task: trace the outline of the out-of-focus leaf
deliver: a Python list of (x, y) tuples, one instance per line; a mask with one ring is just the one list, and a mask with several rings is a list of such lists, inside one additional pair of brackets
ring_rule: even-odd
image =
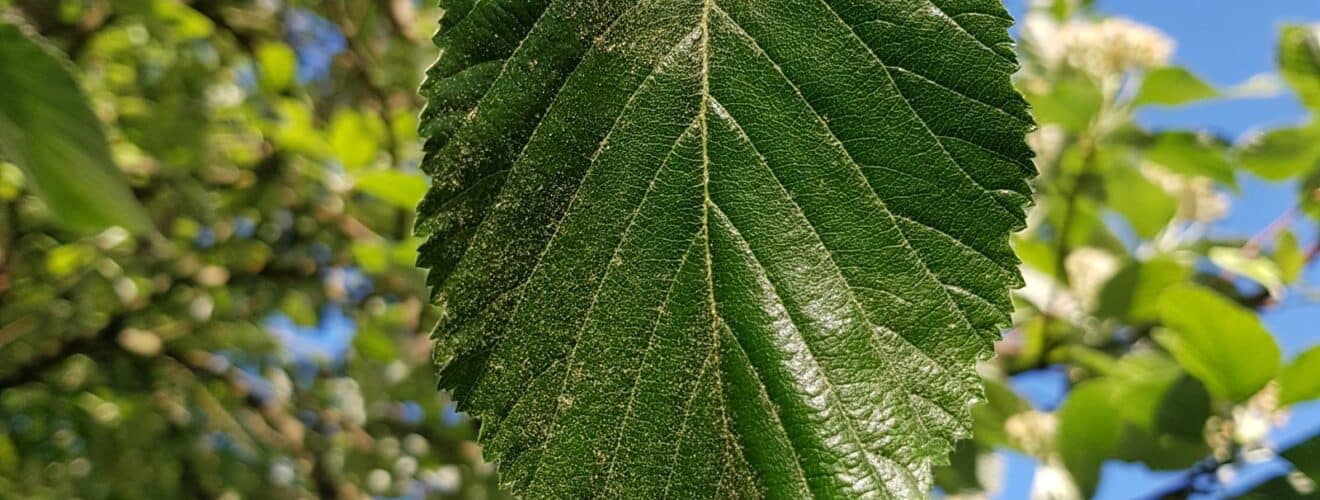
[(978, 477), (977, 470), (978, 462), (983, 449), (970, 439), (958, 443), (949, 458), (950, 464), (934, 468), (933, 472), (935, 485), (948, 494), (971, 494), (981, 492), (984, 488)]
[(1280, 271), (1280, 276), (1285, 284), (1289, 284), (1298, 280), (1306, 263), (1306, 256), (1300, 245), (1296, 236), (1291, 230), (1285, 230), (1280, 232), (1274, 247), (1273, 258)]
[(153, 231), (150, 218), (131, 192), (123, 175), (113, 161), (101, 124), (60, 56), (27, 37), (15, 26), (0, 22), (0, 88), (5, 96), (0, 99), (0, 155), (24, 169), (31, 186), (61, 223), (75, 232), (93, 233), (115, 225), (137, 234)]
[(1062, 78), (1049, 88), (1048, 93), (1038, 94), (1028, 93), (1026, 96), (1032, 107), (1032, 114), (1041, 124), (1056, 124), (1071, 132), (1077, 132), (1087, 129), (1101, 108), (1103, 101), (1103, 96), (1100, 90), (1091, 79), (1079, 74)]
[[(381, 139), (385, 132), (384, 127), (376, 117), (353, 110), (339, 110), (332, 119), (329, 128), (329, 141), (332, 150), (343, 166), (349, 169), (356, 169), (370, 164), (380, 152)], [(416, 201), (411, 206), (415, 207)]]
[(1141, 87), (1133, 100), (1133, 104), (1138, 105), (1148, 104), (1170, 106), (1176, 106), (1221, 96), (1220, 92), (1184, 67), (1169, 66), (1153, 69), (1146, 74)]
[(1270, 180), (1285, 180), (1306, 172), (1315, 167), (1320, 160), (1320, 127), (1292, 127), (1271, 130), (1252, 137), (1239, 147), (1237, 153), (1239, 162), (1246, 168), (1257, 176)]
[(357, 177), (355, 184), (356, 189), (391, 203), (401, 208), (413, 209), (424, 196), (428, 188), (426, 180), (421, 174), (413, 174), (392, 170), (382, 170), (368, 173)]
[(1124, 266), (1105, 284), (1100, 293), (1097, 310), (1101, 316), (1116, 318), (1128, 324), (1135, 325), (1147, 324), (1156, 320), (1159, 315), (1157, 301), (1161, 294), (1171, 286), (1188, 282), (1193, 274), (1190, 268), (1167, 256), (1159, 256), (1144, 262), (1132, 262)]
[(1171, 132), (1157, 133), (1146, 147), (1145, 152), (1147, 159), (1160, 165), (1172, 172), (1184, 175), (1206, 177), (1234, 189), (1238, 186), (1235, 178), (1233, 166), (1228, 159), (1226, 145), (1221, 141), (1204, 135), (1191, 132)]
[(1274, 261), (1262, 256), (1248, 256), (1241, 248), (1225, 247), (1214, 247), (1208, 251), (1207, 256), (1217, 266), (1236, 275), (1247, 278), (1263, 286), (1272, 297), (1281, 297), (1284, 291), (1284, 282), (1280, 268)]
[(1284, 368), (1278, 377), (1279, 389), (1279, 405), (1287, 405), (1312, 399), (1320, 398), (1320, 345), (1301, 354)]
[(1109, 207), (1122, 215), (1129, 223), (1138, 236), (1149, 239), (1157, 235), (1169, 222), (1177, 212), (1178, 204), (1176, 199), (1132, 168), (1118, 167), (1105, 173), (1105, 190)]
[(1314, 437), (1304, 442), (1296, 445), (1281, 453), (1281, 456), (1290, 462), (1297, 471), (1307, 476), (1318, 483), (1320, 483), (1320, 438)]
[(294, 81), (297, 62), (295, 53), (290, 47), (282, 43), (274, 42), (265, 42), (256, 48), (256, 56), (259, 67), (260, 81), (262, 88), (274, 92), (280, 92), (289, 87)]
[(1057, 413), (1056, 449), (1067, 469), (1084, 496), (1090, 497), (1098, 484), (1101, 464), (1111, 456), (1117, 447), (1123, 431), (1123, 420), (1114, 417), (1115, 409), (1112, 401), (1114, 390), (1110, 381), (1103, 379), (1094, 379), (1079, 384), (1070, 393)]
[(1294, 500), (1309, 499), (1314, 500), (1315, 496), (1312, 491), (1299, 491), (1293, 484), (1288, 476), (1274, 478), (1257, 486), (1250, 491), (1235, 498), (1235, 500)]
[(1193, 380), (1184, 381), (1185, 375), (1176, 363), (1162, 354), (1151, 352), (1129, 356), (1122, 359), (1110, 377), (1114, 382), (1114, 393), (1120, 415), (1126, 420), (1147, 432), (1155, 434), (1173, 434), (1185, 437), (1199, 437), (1205, 421), (1210, 415), (1210, 403), (1208, 397), (1197, 397), (1198, 392), (1204, 396), (1206, 390)]
[(1235, 402), (1242, 401), (1254, 394), (1278, 373), (1280, 361), (1280, 351), (1273, 338), (1253, 312), (1212, 291), (1193, 285), (1183, 285), (1167, 289), (1158, 300), (1160, 316), (1167, 329), (1156, 332), (1155, 338), (1170, 351), (1187, 372), (1201, 380), (1212, 393), (1218, 397)]
[(1016, 448), (1005, 431), (1005, 423), (1013, 416), (1030, 409), (1030, 405), (1005, 384), (997, 379), (983, 377), (987, 401), (973, 407), (972, 412), (974, 420), (974, 427), (973, 440), (982, 447), (988, 449), (1003, 446)]
[(1320, 113), (1320, 23), (1309, 25), (1288, 25), (1283, 27), (1280, 38), (1278, 55), (1280, 70), (1285, 79), (1292, 87), (1304, 103), (1315, 112)]

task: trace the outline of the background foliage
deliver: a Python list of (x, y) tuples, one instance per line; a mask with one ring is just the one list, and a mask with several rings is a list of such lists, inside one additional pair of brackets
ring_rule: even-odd
[(415, 167), (421, 150), (415, 135), (419, 77), (436, 55), (427, 40), (440, 12), (406, 2), (358, 0), (312, 1), (34, 0), (1, 2), (0, 41), (0, 152), (0, 266), (0, 498), (262, 498), (391, 496), (486, 497), (490, 468), (480, 463), (471, 425), (436, 391), (426, 332), (435, 318), (414, 256), (411, 214), (427, 183)]
[[(412, 213), (428, 182), (417, 168), (416, 84), (436, 53), (428, 39), (441, 12), (410, 0), (0, 0), (0, 322), (0, 498), (481, 497), (496, 495), (491, 467), (481, 463), (472, 426), (436, 391), (426, 332), (435, 319), (421, 271), (415, 270)], [(1247, 495), (1275, 499), (1302, 495), (1320, 479), (1320, 441), (1272, 443), (1268, 431), (1289, 419), (1291, 406), (1320, 397), (1320, 347), (1285, 360), (1258, 315), (1287, 299), (1315, 311), (1316, 289), (1304, 279), (1320, 248), (1314, 240), (1320, 201), (1320, 28), (1297, 24), (1280, 29), (1279, 80), (1314, 112), (1312, 120), (1234, 141), (1197, 130), (1145, 130), (1133, 118), (1140, 109), (1248, 96), (1255, 88), (1216, 88), (1169, 62), (1172, 45), (1160, 32), (1129, 21), (1101, 17), (1083, 1), (1037, 2), (1022, 28), (1020, 86), (1041, 126), (1031, 137), (1041, 175), (1028, 231), (1015, 242), (1029, 284), (1016, 295), (1019, 310), (995, 360), (982, 367), (990, 402), (976, 408), (977, 428), (937, 477), (942, 495), (977, 497), (993, 492), (1004, 480), (996, 451), (1012, 450), (1039, 460), (1034, 494), (1047, 498), (1089, 496), (1101, 479), (1101, 464), (1116, 459), (1179, 472), (1176, 479), (1148, 496), (1218, 495), (1236, 483), (1233, 472), (1281, 455), (1293, 470)], [(1295, 208), (1241, 240), (1212, 237), (1206, 228), (1226, 213), (1246, 176), (1298, 184)], [(1028, 376), (1058, 381), (1061, 405), (1033, 403), (1010, 386)]]

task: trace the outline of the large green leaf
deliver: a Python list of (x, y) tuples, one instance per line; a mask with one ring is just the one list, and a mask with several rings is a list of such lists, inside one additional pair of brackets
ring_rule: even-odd
[(20, 166), (31, 181), (35, 191), (58, 219), (71, 230), (91, 233), (113, 226), (121, 226), (135, 233), (149, 232), (152, 226), (147, 214), (132, 194), (111, 156), (105, 135), (100, 124), (61, 57), (30, 39), (13, 25), (0, 23), (0, 87), (5, 94), (0, 100), (0, 156)]
[(1168, 329), (1157, 333), (1156, 339), (1169, 350), (1188, 373), (1200, 379), (1214, 395), (1235, 402), (1245, 400), (1271, 380), (1279, 370), (1280, 351), (1273, 338), (1254, 313), (1211, 291), (1192, 285), (1183, 285), (1168, 289), (1160, 296), (1158, 305), (1160, 316)]
[(503, 481), (529, 497), (916, 497), (928, 492), (931, 470), (971, 426), (969, 402), (982, 397), (974, 362), (987, 354), (1012, 309), (1007, 289), (1021, 282), (1007, 235), (1022, 226), (1033, 166), (1023, 137), (1032, 124), (1024, 101), (1010, 86), (1013, 60), (1007, 12), (997, 0), (668, 0), (612, 1), (452, 0), (437, 40), (443, 55), (429, 73), (422, 129), (427, 138), (424, 166), (435, 182), (419, 209), (419, 229), (430, 236), (420, 251), (443, 312), (436, 334), (442, 387), (454, 389), (461, 408), (481, 418), (484, 450), (500, 467)]

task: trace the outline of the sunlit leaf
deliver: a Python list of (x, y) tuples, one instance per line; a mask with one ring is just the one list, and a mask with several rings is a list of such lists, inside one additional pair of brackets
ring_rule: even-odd
[(1217, 266), (1229, 272), (1253, 281), (1265, 288), (1272, 297), (1282, 297), (1284, 289), (1284, 282), (1280, 268), (1274, 261), (1259, 255), (1249, 255), (1240, 248), (1226, 247), (1216, 247), (1210, 249), (1207, 253), (1208, 258)]
[(1301, 354), (1289, 363), (1281, 372), (1278, 378), (1279, 388), (1279, 405), (1288, 405), (1313, 399), (1320, 398), (1320, 347), (1315, 347)]
[(1151, 70), (1145, 75), (1138, 93), (1133, 99), (1133, 104), (1138, 105), (1151, 104), (1169, 106), (1177, 106), (1218, 97), (1220, 92), (1202, 80), (1186, 68), (1175, 66), (1169, 66)]
[(1169, 289), (1160, 296), (1158, 304), (1161, 318), (1167, 329), (1156, 333), (1156, 339), (1170, 351), (1187, 372), (1201, 380), (1214, 396), (1236, 402), (1244, 400), (1254, 394), (1276, 375), (1280, 362), (1280, 351), (1273, 338), (1254, 313), (1209, 290), (1191, 285), (1184, 285)]
[(114, 163), (100, 122), (59, 55), (25, 36), (17, 27), (0, 22), (0, 87), (5, 94), (0, 100), (0, 156), (25, 169), (26, 179), (58, 219), (71, 230), (88, 233), (96, 232), (115, 225), (135, 233), (145, 233), (153, 230), (151, 221), (130, 190), (122, 173)]
[(355, 188), (361, 191), (391, 203), (401, 208), (414, 209), (427, 191), (427, 183), (423, 176), (413, 173), (408, 173), (392, 170), (384, 170), (370, 172), (356, 177)]
[(941, 462), (972, 423), (968, 402), (982, 397), (974, 360), (987, 354), (1012, 309), (1007, 289), (1021, 282), (1007, 235), (1023, 225), (1032, 167), (1024, 137), (1032, 122), (1008, 78), (1015, 70), (1006, 10), (998, 0), (877, 2), (856, 0), (516, 1), (452, 2), (437, 41), (443, 53), (422, 92), (430, 102), (421, 122), (433, 186), (420, 208), (419, 229), (431, 237), (420, 250), (444, 313), (436, 332), (444, 388), (453, 388), (462, 408), (481, 418), (484, 453), (500, 466), (502, 480), (527, 497), (920, 497), (929, 492), (931, 464)]
[(1281, 73), (1304, 103), (1315, 112), (1320, 113), (1320, 25), (1287, 25), (1282, 28), (1278, 58)]
[(1145, 154), (1147, 158), (1173, 172), (1184, 175), (1209, 178), (1229, 187), (1237, 188), (1233, 167), (1228, 158), (1226, 145), (1219, 140), (1200, 134), (1188, 132), (1163, 132), (1155, 135), (1145, 150)]
[(1238, 148), (1238, 159), (1244, 167), (1259, 177), (1270, 180), (1285, 180), (1309, 171), (1320, 163), (1320, 128), (1313, 127), (1277, 128), (1252, 137)]

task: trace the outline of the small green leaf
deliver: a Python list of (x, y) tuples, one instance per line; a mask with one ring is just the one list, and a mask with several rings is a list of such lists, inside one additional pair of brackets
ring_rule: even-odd
[(61, 56), (25, 36), (16, 26), (0, 22), (0, 87), (6, 96), (0, 99), (0, 156), (24, 169), (27, 182), (61, 223), (71, 230), (86, 233), (94, 233), (112, 226), (120, 226), (138, 235), (154, 230), (149, 216), (133, 195), (122, 173), (114, 162), (100, 123)]
[(1251, 172), (1264, 179), (1277, 181), (1293, 178), (1314, 168), (1320, 160), (1320, 128), (1312, 127), (1296, 127), (1275, 129), (1252, 137), (1239, 147), (1237, 151), (1238, 161)]
[(1313, 112), (1320, 113), (1320, 25), (1287, 25), (1282, 28), (1278, 54), (1280, 70), (1285, 79), (1293, 88), (1301, 99)]
[(1024, 135), (1032, 126), (1026, 103), (1010, 84), (1015, 69), (1007, 10), (1000, 1), (748, 0), (490, 0), (455, 3), (435, 39), (443, 51), (421, 92), (429, 99), (421, 121), (432, 188), (419, 208), (418, 229), (430, 237), (419, 251), (444, 312), (435, 332), (442, 387), (481, 422), (483, 450), (515, 492), (530, 498), (923, 497), (931, 490), (931, 464), (941, 463), (973, 425), (969, 403), (982, 397), (976, 366), (1013, 312), (1008, 288), (1022, 283), (1007, 236), (1024, 225), (1033, 168)]
[(1218, 267), (1236, 275), (1252, 280), (1266, 289), (1271, 296), (1277, 298), (1282, 296), (1284, 292), (1284, 282), (1281, 269), (1274, 261), (1258, 255), (1252, 256), (1247, 255), (1242, 249), (1230, 247), (1213, 247), (1207, 253), (1208, 258)]
[(1216, 181), (1226, 186), (1236, 189), (1237, 185), (1233, 167), (1227, 156), (1227, 149), (1223, 142), (1204, 135), (1191, 132), (1163, 132), (1155, 135), (1147, 146), (1145, 152), (1147, 159), (1164, 167), (1172, 172), (1184, 175), (1205, 177)]
[(1084, 382), (1073, 388), (1057, 413), (1056, 450), (1080, 491), (1088, 499), (1094, 492), (1099, 482), (1100, 468), (1104, 461), (1110, 458), (1117, 448), (1124, 429), (1123, 420), (1112, 417), (1116, 410), (1112, 401), (1114, 394), (1113, 384), (1107, 379), (1092, 379)]
[(1167, 328), (1156, 333), (1155, 337), (1175, 358), (1187, 372), (1201, 380), (1212, 393), (1218, 397), (1235, 402), (1243, 401), (1258, 391), (1278, 373), (1280, 361), (1280, 352), (1273, 338), (1253, 312), (1209, 290), (1192, 285), (1182, 285), (1167, 290), (1160, 296), (1158, 305), (1161, 319)]
[(334, 115), (329, 126), (329, 141), (332, 151), (346, 169), (354, 170), (371, 164), (380, 152), (381, 140), (385, 133), (384, 126), (376, 117), (353, 110), (341, 109)]
[(273, 92), (279, 92), (285, 90), (293, 83), (296, 69), (296, 55), (290, 47), (282, 43), (276, 42), (267, 42), (259, 45), (255, 52), (259, 67), (260, 83), (263, 89)]
[(1279, 405), (1288, 405), (1313, 399), (1320, 398), (1320, 345), (1301, 354), (1283, 369), (1278, 378), (1280, 388)]
[(1295, 233), (1290, 230), (1285, 230), (1280, 232), (1274, 247), (1273, 259), (1279, 269), (1281, 278), (1284, 283), (1289, 284), (1296, 282), (1300, 277), (1305, 266), (1307, 257), (1301, 247)]
[(1133, 105), (1151, 105), (1178, 106), (1221, 96), (1219, 91), (1202, 80), (1186, 68), (1174, 66), (1153, 69), (1147, 73), (1137, 94), (1133, 100)]
[(391, 203), (400, 208), (414, 209), (424, 196), (428, 188), (425, 177), (418, 174), (413, 174), (392, 170), (382, 170), (367, 173), (356, 177), (355, 188), (361, 191)]

